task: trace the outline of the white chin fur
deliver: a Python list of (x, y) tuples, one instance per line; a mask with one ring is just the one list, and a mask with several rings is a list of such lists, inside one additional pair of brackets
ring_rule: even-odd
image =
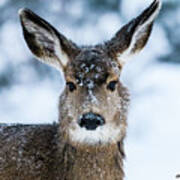
[(121, 132), (121, 127), (115, 127), (106, 124), (106, 125), (98, 127), (96, 130), (88, 130), (84, 128), (82, 128), (77, 125), (75, 125), (75, 128), (69, 130), (69, 133), (71, 141), (79, 143), (92, 144), (99, 144), (116, 143), (120, 138), (122, 133)]

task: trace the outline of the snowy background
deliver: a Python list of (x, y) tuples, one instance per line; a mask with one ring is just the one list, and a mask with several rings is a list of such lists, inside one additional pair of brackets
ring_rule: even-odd
[[(57, 112), (58, 98), (65, 84), (57, 71), (35, 60), (28, 49), (23, 39), (17, 12), (20, 7), (27, 7), (31, 9), (53, 24), (58, 30), (74, 41), (79, 44), (95, 44), (106, 40), (112, 37), (115, 32), (124, 24), (136, 16), (146, 7), (150, 4), (152, 0), (45, 0), (0, 0), (0, 10), (1, 14), (0, 19), (0, 123), (49, 123), (57, 120)], [(164, 0), (162, 11), (155, 24), (152, 35), (144, 51), (130, 61), (124, 68), (121, 79), (129, 89), (131, 94), (131, 104), (128, 122), (129, 123), (128, 134), (126, 141), (126, 151), (127, 157), (125, 162), (126, 180), (170, 180), (175, 179), (176, 174), (180, 173), (180, 70), (180, 0)]]

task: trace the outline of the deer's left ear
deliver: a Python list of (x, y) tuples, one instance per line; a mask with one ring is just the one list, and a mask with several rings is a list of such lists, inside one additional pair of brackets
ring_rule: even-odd
[(154, 0), (154, 2), (140, 15), (136, 18), (131, 21), (127, 24), (121, 29), (116, 34), (111, 40), (106, 43), (106, 47), (108, 50), (109, 54), (118, 59), (119, 63), (123, 65), (125, 62), (126, 64), (126, 59), (127, 57), (136, 53), (143, 49), (147, 42), (151, 33), (153, 23), (159, 12), (161, 7), (161, 3), (160, 0)]

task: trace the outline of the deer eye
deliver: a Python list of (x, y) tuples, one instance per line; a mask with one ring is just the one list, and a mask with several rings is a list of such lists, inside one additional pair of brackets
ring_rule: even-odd
[(112, 91), (114, 91), (118, 82), (119, 81), (112, 81), (107, 85), (107, 89), (108, 89)]
[(69, 91), (72, 92), (75, 90), (76, 90), (76, 85), (72, 82), (68, 82), (66, 83), (69, 88)]

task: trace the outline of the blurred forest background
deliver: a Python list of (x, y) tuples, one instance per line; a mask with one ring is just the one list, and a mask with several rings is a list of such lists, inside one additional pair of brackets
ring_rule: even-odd
[[(35, 60), (24, 42), (19, 21), (18, 10), (23, 7), (29, 8), (47, 20), (53, 25), (62, 33), (80, 45), (94, 44), (105, 41), (113, 36), (119, 28), (137, 15), (153, 1), (151, 0), (0, 0), (0, 10), (1, 14), (0, 19), (0, 123), (50, 123), (57, 120), (57, 114), (58, 97), (64, 86), (64, 81), (57, 71)], [(162, 10), (156, 22), (149, 42), (144, 51), (134, 58), (125, 66), (120, 80), (129, 88), (132, 100), (129, 115), (129, 122), (128, 135), (126, 141), (126, 150), (127, 156), (125, 164), (126, 172), (126, 180), (166, 180), (175, 179), (175, 175), (180, 173), (180, 102), (180, 0), (164, 0)]]

